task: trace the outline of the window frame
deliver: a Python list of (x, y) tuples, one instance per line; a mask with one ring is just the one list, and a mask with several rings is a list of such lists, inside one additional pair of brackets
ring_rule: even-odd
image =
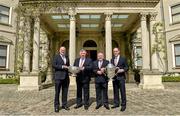
[(174, 52), (173, 50), (174, 54), (174, 65), (176, 68), (180, 68), (180, 65), (177, 65), (176, 62), (176, 57), (180, 57), (180, 55), (176, 55), (176, 51), (175, 50), (176, 46), (178, 46), (179, 45), (180, 47), (180, 43), (176, 43), (175, 45), (174, 43), (174, 50), (173, 48)]
[(178, 15), (176, 14), (180, 14), (180, 12), (175, 14), (172, 13), (172, 8), (176, 6), (180, 6), (180, 3), (175, 4), (171, 5), (169, 7), (170, 20), (170, 24), (173, 24), (171, 25), (175, 24), (179, 24), (180, 22), (180, 20), (175, 22), (173, 22), (173, 16)]
[(0, 12), (0, 15), (8, 16), (8, 23), (6, 23), (0, 22), (0, 25), (4, 25), (11, 26), (12, 24), (12, 18), (11, 20), (12, 16), (12, 7), (2, 4), (0, 4), (0, 6), (4, 7), (9, 8), (9, 12), (8, 15), (2, 14)]
[(0, 44), (2, 46), (6, 46), (7, 47), (6, 54), (6, 62), (5, 67), (0, 67), (0, 71), (4, 70), (8, 70), (9, 68), (9, 57), (10, 53), (9, 55), (10, 51), (9, 52), (10, 48), (10, 45), (9, 44), (1, 43)]

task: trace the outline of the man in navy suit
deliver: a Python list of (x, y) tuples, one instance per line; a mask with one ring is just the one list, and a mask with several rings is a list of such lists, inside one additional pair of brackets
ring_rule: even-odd
[(76, 81), (77, 87), (77, 91), (76, 106), (74, 107), (75, 109), (79, 108), (83, 105), (82, 102), (82, 94), (83, 92), (84, 100), (84, 109), (87, 110), (88, 110), (89, 106), (89, 87), (91, 75), (92, 69), (92, 60), (90, 58), (86, 58), (87, 51), (86, 53), (86, 51), (82, 49), (81, 51), (80, 49), (80, 58), (75, 59), (74, 66), (80, 67), (81, 71), (77, 74)]
[(126, 73), (128, 70), (128, 65), (126, 59), (127, 58), (125, 58), (120, 55), (120, 51), (119, 48), (114, 48), (113, 51), (114, 56), (113, 57), (111, 60), (111, 63), (115, 65), (116, 67), (116, 71), (117, 75), (116, 75), (113, 80), (113, 84), (114, 100), (114, 106), (113, 104), (112, 108), (116, 108), (119, 107), (119, 102), (120, 104), (119, 97), (119, 91), (120, 89), (121, 97), (121, 111), (125, 111), (126, 107), (126, 94), (125, 83)]
[(62, 88), (62, 109), (69, 110), (68, 106), (67, 105), (67, 98), (69, 83), (68, 67), (69, 65), (69, 59), (66, 55), (65, 57), (66, 49), (65, 47), (60, 47), (59, 52), (55, 57), (54, 56), (53, 62), (52, 64), (55, 71), (55, 98), (54, 102), (55, 112), (59, 112), (59, 96), (61, 88)]
[[(108, 96), (108, 78), (105, 72), (106, 67), (108, 64), (110, 62), (104, 59), (104, 54), (101, 52), (99, 52), (97, 58), (97, 60), (93, 62), (93, 71), (96, 75), (95, 80), (96, 96), (96, 99), (97, 105), (95, 109), (99, 109), (103, 104), (104, 106), (105, 108), (109, 110), (110, 108), (109, 109)], [(103, 103), (102, 102), (103, 100)]]

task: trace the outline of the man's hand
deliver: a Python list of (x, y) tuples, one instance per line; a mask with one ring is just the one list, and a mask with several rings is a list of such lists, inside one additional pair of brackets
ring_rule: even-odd
[(102, 73), (102, 71), (97, 71), (97, 74), (101, 75)]
[(100, 69), (102, 73), (104, 73), (106, 69), (104, 68), (102, 68)]
[(117, 73), (123, 73), (124, 71), (124, 69), (119, 69)]
[(80, 67), (80, 70), (83, 71), (84, 69), (84, 67)]
[(68, 66), (66, 65), (61, 66), (64, 68), (62, 69), (68, 69)]

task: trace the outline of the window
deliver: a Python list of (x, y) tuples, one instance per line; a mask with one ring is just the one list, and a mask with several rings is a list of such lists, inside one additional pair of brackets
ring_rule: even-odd
[(0, 45), (0, 68), (5, 69), (3, 68), (7, 68), (6, 67), (7, 53), (7, 45)]
[(180, 22), (180, 4), (176, 5), (171, 7), (172, 23), (175, 23)]
[(175, 65), (176, 67), (180, 67), (180, 44), (175, 44), (174, 46), (174, 50), (175, 54), (174, 52), (175, 56)]
[(10, 7), (8, 7), (0, 5), (0, 23), (6, 24), (10, 24), (9, 21), (10, 23), (9, 19), (10, 9)]
[(142, 48), (139, 46), (137, 46), (136, 49), (136, 55), (137, 61), (136, 59), (137, 66), (142, 66)]

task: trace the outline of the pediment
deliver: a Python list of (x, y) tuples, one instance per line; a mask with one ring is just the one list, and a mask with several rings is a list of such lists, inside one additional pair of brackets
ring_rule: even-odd
[(178, 35), (177, 35), (170, 39), (169, 42), (171, 42), (180, 41), (180, 34)]
[(9, 39), (3, 36), (0, 36), (0, 42), (3, 43), (7, 43), (12, 44), (13, 43), (12, 40)]

